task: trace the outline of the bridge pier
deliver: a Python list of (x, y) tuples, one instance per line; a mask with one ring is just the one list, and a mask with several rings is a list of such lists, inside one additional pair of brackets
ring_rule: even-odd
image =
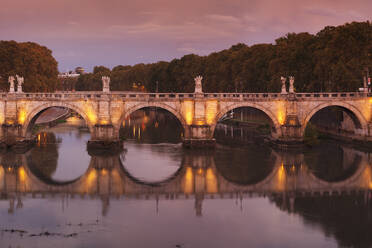
[(123, 142), (117, 137), (115, 132), (114, 127), (112, 124), (97, 124), (95, 125), (94, 125), (91, 131), (91, 138), (88, 142), (87, 147), (88, 145), (88, 149), (97, 149), (102, 150), (100, 149), (108, 150), (113, 152), (117, 152), (122, 150), (123, 144)]
[(298, 116), (295, 114), (290, 114), (286, 116), (286, 118), (285, 122), (281, 127), (281, 129), (282, 135), (275, 140), (274, 139), (274, 143), (278, 148), (286, 150), (287, 149), (297, 148), (301, 148), (304, 144), (304, 140), (301, 123), (299, 123)]
[(214, 148), (216, 144), (216, 140), (213, 137), (213, 133), (210, 125), (190, 125), (185, 128), (185, 135), (183, 141), (183, 145), (184, 147), (193, 149), (196, 148)]
[(23, 125), (17, 123), (13, 123), (11, 124), (2, 124), (0, 130), (0, 135), (2, 138), (0, 143), (0, 147), (4, 149), (9, 148), (14, 148), (19, 150), (23, 150), (23, 151), (27, 149), (36, 141), (32, 138), (27, 139), (27, 138), (23, 136)]

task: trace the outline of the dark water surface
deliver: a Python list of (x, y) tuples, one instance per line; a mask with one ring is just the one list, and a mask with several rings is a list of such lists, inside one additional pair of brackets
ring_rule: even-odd
[(262, 145), (252, 145), (238, 148), (219, 145), (214, 151), (184, 150), (179, 142), (183, 133), (173, 134), (167, 143), (166, 135), (172, 131), (162, 119), (143, 124), (135, 119), (125, 124), (126, 131), (125, 151), (118, 155), (95, 155), (86, 151), (86, 143), (90, 134), (68, 126), (56, 127), (40, 135), (39, 144), (25, 154), (1, 153), (0, 180), (0, 247), (214, 247), (372, 247), (372, 215), (371, 198), (372, 174), (369, 154), (332, 142), (322, 143), (313, 148), (300, 152), (281, 152)]

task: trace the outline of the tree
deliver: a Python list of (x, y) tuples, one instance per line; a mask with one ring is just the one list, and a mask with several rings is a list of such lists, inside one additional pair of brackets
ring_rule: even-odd
[(23, 88), (24, 91), (29, 92), (40, 92), (53, 91), (57, 88), (58, 78), (57, 62), (52, 55), (52, 51), (45, 47), (32, 42), (18, 43), (14, 41), (0, 41), (0, 89), (5, 91), (9, 89), (8, 77), (12, 75), (14, 76), (17, 74), (25, 78)]

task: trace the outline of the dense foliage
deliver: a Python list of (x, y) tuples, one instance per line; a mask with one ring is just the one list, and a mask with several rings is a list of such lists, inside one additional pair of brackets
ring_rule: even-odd
[(80, 76), (76, 86), (76, 90), (102, 90), (101, 75), (111, 76), (111, 90), (127, 90), (140, 89), (142, 85), (148, 91), (154, 92), (158, 86), (159, 92), (191, 92), (194, 88), (193, 78), (199, 74), (203, 76), (203, 91), (208, 92), (280, 92), (280, 76), (296, 76), (295, 87), (297, 91), (307, 92), (314, 91), (355, 91), (363, 85), (362, 73), (365, 67), (372, 69), (372, 24), (368, 22), (355, 22), (336, 27), (326, 27), (315, 35), (307, 33), (290, 33), (276, 40), (275, 44), (261, 44), (250, 46), (243, 44), (237, 44), (228, 49), (205, 56), (200, 56), (192, 54), (167, 62), (161, 62), (150, 64), (139, 64), (132, 66), (117, 66), (110, 70), (102, 66), (96, 67), (93, 73)]
[(11, 75), (14, 76), (17, 74), (24, 77), (24, 81), (23, 90), (27, 92), (34, 92), (55, 91), (57, 84), (57, 78), (58, 72), (57, 63), (49, 49), (32, 42), (18, 43), (14, 41), (0, 41), (0, 90), (4, 91), (9, 89), (8, 77)]

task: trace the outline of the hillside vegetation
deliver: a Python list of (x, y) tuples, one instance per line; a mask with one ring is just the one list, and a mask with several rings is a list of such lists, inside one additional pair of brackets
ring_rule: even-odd
[(76, 90), (101, 90), (101, 75), (111, 76), (111, 90), (127, 90), (142, 89), (152, 92), (156, 91), (157, 84), (159, 92), (192, 92), (194, 88), (193, 78), (198, 75), (203, 75), (203, 91), (208, 92), (280, 92), (280, 76), (288, 76), (292, 75), (296, 77), (295, 86), (297, 91), (306, 92), (331, 91), (355, 91), (363, 85), (363, 71), (366, 66), (372, 69), (372, 24), (368, 22), (354, 22), (336, 27), (326, 27), (315, 35), (307, 33), (291, 33), (277, 39), (274, 44), (260, 44), (249, 46), (242, 44), (235, 45), (228, 49), (205, 56), (199, 56), (194, 54), (186, 55), (179, 59), (175, 59), (170, 62), (160, 62), (149, 64), (139, 64), (132, 66), (118, 65), (111, 70), (102, 66), (95, 67), (94, 72), (80, 77), (76, 86)]

